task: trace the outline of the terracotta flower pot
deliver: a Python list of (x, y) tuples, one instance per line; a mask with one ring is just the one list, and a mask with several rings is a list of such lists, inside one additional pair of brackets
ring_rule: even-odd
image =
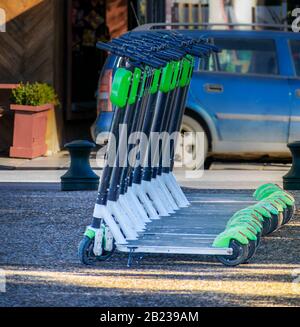
[(46, 154), (47, 150), (46, 140), (47, 118), (47, 112), (53, 108), (53, 104), (48, 104), (40, 106), (31, 106), (17, 105), (13, 104), (10, 108), (11, 110), (15, 111), (14, 128), (13, 145), (10, 149), (10, 157), (21, 158), (25, 158), (32, 159)]

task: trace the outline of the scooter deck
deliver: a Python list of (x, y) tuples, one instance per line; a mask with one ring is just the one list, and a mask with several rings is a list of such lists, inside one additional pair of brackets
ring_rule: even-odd
[(153, 253), (195, 254), (210, 255), (229, 255), (233, 253), (230, 248), (213, 248), (212, 244), (216, 236), (224, 230), (227, 222), (234, 213), (239, 210), (256, 202), (249, 193), (235, 193), (221, 192), (216, 194), (188, 191), (186, 195), (191, 204), (190, 206), (179, 210), (169, 216), (154, 220), (147, 224), (145, 231), (139, 234), (138, 240), (130, 241), (125, 245), (117, 245), (118, 250), (124, 252)]

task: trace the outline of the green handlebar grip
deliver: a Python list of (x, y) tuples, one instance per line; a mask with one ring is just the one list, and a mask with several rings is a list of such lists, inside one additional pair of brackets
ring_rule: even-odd
[(184, 87), (188, 85), (189, 83), (189, 79), (191, 63), (190, 62), (187, 58), (183, 58), (182, 67), (181, 73), (179, 81), (179, 87)]
[(158, 89), (159, 89), (159, 85), (161, 73), (161, 69), (157, 69), (154, 71), (152, 84), (149, 91), (150, 94), (153, 94), (157, 93)]
[(144, 71), (142, 77), (142, 82), (140, 90), (138, 97), (141, 98), (142, 98), (144, 94), (146, 81), (147, 77), (147, 73), (148, 72)]
[(135, 68), (132, 79), (131, 89), (128, 101), (128, 104), (131, 105), (135, 103), (136, 101), (138, 90), (138, 89), (140, 82), (142, 73), (141, 69), (137, 68)]
[(125, 106), (126, 106), (130, 87), (132, 75), (132, 72), (131, 72), (124, 68), (118, 68), (114, 76), (110, 98), (111, 102), (115, 105), (121, 108)]
[(177, 61), (174, 65), (174, 72), (171, 83), (170, 90), (174, 90), (178, 84), (178, 80), (181, 68), (182, 62), (183, 61)]
[(170, 87), (172, 79), (174, 68), (174, 63), (175, 62), (171, 61), (163, 69), (160, 86), (159, 85), (159, 90), (164, 93), (166, 93), (170, 91)]

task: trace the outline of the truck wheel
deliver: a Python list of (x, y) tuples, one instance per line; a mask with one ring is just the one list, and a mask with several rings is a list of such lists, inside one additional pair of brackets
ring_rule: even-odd
[(196, 153), (196, 148), (192, 141), (189, 144), (188, 139), (183, 142), (183, 138), (178, 142), (176, 151), (175, 160), (181, 164), (185, 167), (190, 170), (203, 168), (204, 163), (208, 153), (208, 138), (206, 133), (204, 129), (198, 121), (188, 115), (184, 115), (182, 124), (181, 129), (181, 135), (184, 136), (184, 133), (190, 133), (188, 132), (197, 133), (203, 133), (204, 139), (204, 148), (197, 149), (199, 153)]

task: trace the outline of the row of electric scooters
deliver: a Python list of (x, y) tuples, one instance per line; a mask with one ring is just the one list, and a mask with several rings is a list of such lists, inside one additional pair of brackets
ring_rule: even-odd
[[(108, 43), (98, 43), (97, 48), (110, 52), (119, 58), (118, 66), (114, 74), (110, 99), (114, 106), (114, 113), (110, 133), (114, 137), (114, 142), (109, 138), (107, 149), (107, 162), (103, 171), (93, 217), (92, 223), (87, 229), (79, 248), (79, 258), (85, 264), (92, 264), (98, 261), (105, 260), (112, 252), (115, 244), (124, 246), (130, 241), (138, 240), (139, 234), (146, 229), (146, 224), (156, 219), (167, 216), (184, 207), (188, 206), (189, 202), (177, 182), (173, 173), (175, 146), (176, 141), (163, 145), (159, 142), (155, 145), (151, 144), (140, 150), (136, 156), (131, 156), (135, 163), (128, 164), (127, 159), (135, 148), (139, 146), (141, 137), (137, 137), (136, 142), (129, 142), (125, 157), (124, 152), (126, 142), (132, 134), (139, 135), (145, 135), (149, 140), (154, 133), (167, 133), (171, 135), (175, 132), (179, 132), (185, 107), (189, 87), (195, 64), (195, 57), (206, 58), (219, 49), (203, 38), (193, 38), (174, 31), (153, 31), (146, 33), (129, 33)], [(117, 152), (112, 164), (108, 158), (116, 146)], [(163, 155), (169, 151), (169, 160), (167, 164), (163, 163)], [(157, 158), (153, 163), (152, 158)]]

